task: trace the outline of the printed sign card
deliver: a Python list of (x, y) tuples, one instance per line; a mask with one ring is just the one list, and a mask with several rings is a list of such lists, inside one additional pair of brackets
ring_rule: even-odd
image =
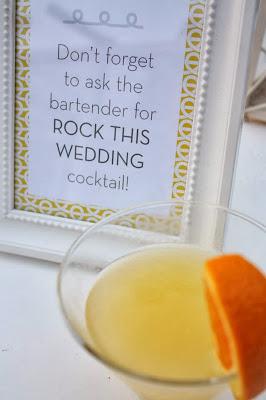
[(156, 2), (134, 1), (134, 8), (129, 0), (99, 1), (78, 0), (74, 3), (62, 0), (18, 1), (17, 15), (16, 122), (16, 183), (15, 192), (16, 208), (83, 220), (96, 221), (113, 210), (144, 202), (184, 197), (187, 187), (187, 175), (192, 137), (194, 109), (204, 21), (205, 1), (188, 0)]

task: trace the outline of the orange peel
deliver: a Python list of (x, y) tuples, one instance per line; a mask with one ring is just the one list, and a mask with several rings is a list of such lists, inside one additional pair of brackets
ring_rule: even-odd
[(204, 280), (206, 291), (206, 297), (218, 356), (223, 366), (227, 370), (233, 369), (237, 371), (238, 381), (236, 396), (244, 400), (250, 400), (266, 389), (266, 278), (264, 274), (241, 255), (231, 255), (224, 255), (208, 260), (205, 265), (204, 274)]

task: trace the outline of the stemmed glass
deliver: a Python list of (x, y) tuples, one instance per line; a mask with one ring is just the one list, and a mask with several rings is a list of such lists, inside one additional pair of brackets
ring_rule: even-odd
[(58, 284), (58, 292), (61, 306), (69, 327), (79, 343), (87, 349), (89, 355), (93, 356), (122, 378), (138, 395), (140, 399), (151, 400), (194, 400), (226, 399), (230, 398), (230, 384), (237, 379), (237, 374), (233, 372), (219, 376), (214, 376), (207, 379), (181, 379), (177, 376), (174, 380), (161, 379), (157, 377), (144, 374), (138, 371), (128, 369), (107, 358), (96, 349), (86, 326), (85, 311), (86, 301), (90, 290), (99, 276), (111, 263), (133, 251), (141, 250), (148, 246), (165, 244), (186, 245), (195, 245), (221, 253), (240, 253), (262, 268), (265, 268), (266, 254), (265, 226), (240, 213), (221, 206), (194, 202), (176, 201), (153, 203), (119, 212), (89, 227), (74, 243), (64, 258), (59, 275)]

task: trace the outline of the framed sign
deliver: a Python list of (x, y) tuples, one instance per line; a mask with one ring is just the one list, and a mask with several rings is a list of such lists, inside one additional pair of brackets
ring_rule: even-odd
[(219, 0), (166, 0), (163, 4), (159, 1), (135, 1), (134, 6), (127, 0), (72, 1), (58, 0), (1, 0), (1, 97), (1, 129), (0, 133), (1, 189), (0, 249), (59, 261), (70, 243), (82, 229), (120, 209), (146, 202), (175, 199), (195, 199), (228, 204), (245, 91), (249, 50), (259, 2)]

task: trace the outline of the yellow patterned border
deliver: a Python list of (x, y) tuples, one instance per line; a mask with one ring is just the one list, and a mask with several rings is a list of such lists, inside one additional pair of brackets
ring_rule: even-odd
[(183, 74), (183, 78), (180, 105), (176, 149), (176, 159), (173, 177), (172, 198), (181, 200), (185, 198), (188, 174), (190, 150), (191, 146), (193, 122), (198, 78), (203, 31), (206, 0), (190, 0), (190, 10), (188, 22), (187, 33), (185, 56)]
[[(28, 159), (29, 121), (29, 101), (30, 91), (29, 86), (30, 30), (30, 0), (17, 0), (16, 5), (16, 56), (15, 101), (15, 209), (23, 210), (55, 216), (92, 222), (96, 222), (113, 213), (113, 209), (103, 209), (95, 206), (89, 207), (83, 204), (75, 204), (64, 201), (53, 201), (46, 198), (40, 198), (28, 194)], [(201, 48), (206, 0), (191, 0), (190, 2), (184, 67), (179, 115), (179, 122), (177, 135), (176, 156), (173, 179), (172, 199), (184, 199), (186, 192), (189, 160), (195, 101)]]

